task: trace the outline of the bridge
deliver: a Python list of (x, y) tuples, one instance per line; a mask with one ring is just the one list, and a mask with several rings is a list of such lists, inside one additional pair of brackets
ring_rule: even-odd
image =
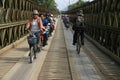
[(78, 11), (81, 9), (84, 11), (84, 15), (86, 23), (85, 40), (85, 44), (81, 49), (81, 53), (79, 56), (76, 52), (75, 48), (72, 44), (72, 38), (73, 32), (71, 28), (71, 26), (67, 31), (64, 25), (60, 16), (56, 16), (56, 28), (54, 32), (52, 33), (52, 37), (49, 38), (47, 47), (43, 47), (43, 48), (39, 55), (38, 53), (37, 55), (37, 59), (31, 64), (28, 63), (29, 61), (28, 57), (29, 49), (26, 37), (28, 33), (26, 32), (25, 27), (27, 21), (31, 15), (33, 9), (37, 9), (40, 13), (44, 13), (49, 12), (55, 14), (53, 15), (57, 15), (55, 11), (56, 10), (49, 10), (43, 6), (39, 5), (34, 2), (30, 0), (0, 0), (0, 80), (51, 80), (56, 79), (63, 80), (120, 80), (119, 76), (120, 74), (120, 70), (119, 72), (120, 66), (119, 67), (120, 61), (120, 1), (118, 0), (95, 0), (91, 2), (86, 3), (83, 5), (79, 7), (65, 12), (64, 14), (69, 14), (71, 23), (73, 19)]
[(67, 14), (71, 15), (71, 20), (72, 22), (72, 18), (76, 15), (75, 13), (81, 9), (84, 11), (85, 19), (87, 25), (86, 26), (86, 34), (94, 40), (99, 44), (104, 47), (108, 50), (110, 51), (110, 56), (116, 56), (117, 59), (119, 59), (120, 49), (120, 24), (119, 20), (120, 21), (119, 17), (120, 17), (119, 9), (120, 5), (118, 0), (95, 0), (95, 1), (87, 3), (84, 5), (73, 10), (71, 10), (67, 11)]

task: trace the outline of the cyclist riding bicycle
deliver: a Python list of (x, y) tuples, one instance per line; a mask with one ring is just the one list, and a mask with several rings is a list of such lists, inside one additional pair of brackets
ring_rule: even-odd
[(73, 22), (74, 20), (72, 29), (74, 30), (73, 41), (73, 45), (75, 45), (77, 41), (77, 33), (80, 33), (81, 39), (81, 44), (84, 45), (84, 34), (85, 28), (84, 23), (84, 19), (83, 15), (84, 17), (83, 12), (81, 9), (78, 14), (77, 12), (77, 16), (74, 18)]
[(52, 30), (56, 29), (55, 28), (55, 20), (53, 14), (50, 14), (50, 18), (52, 22), (51, 24), (52, 26)]
[(41, 46), (38, 44), (41, 32), (42, 31), (42, 27), (43, 27), (41, 18), (39, 16), (39, 12), (37, 10), (33, 10), (32, 16), (28, 21), (26, 25), (26, 29), (29, 30), (36, 35), (37, 39), (38, 48), (39, 47)]

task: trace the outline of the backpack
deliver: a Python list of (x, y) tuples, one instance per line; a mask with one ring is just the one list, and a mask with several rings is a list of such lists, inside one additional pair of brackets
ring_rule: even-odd
[(76, 20), (76, 27), (80, 28), (84, 28), (85, 27), (84, 24), (84, 18), (82, 16), (78, 16)]

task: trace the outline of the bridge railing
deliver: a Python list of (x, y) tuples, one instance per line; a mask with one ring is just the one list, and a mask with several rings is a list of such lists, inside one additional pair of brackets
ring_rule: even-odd
[(22, 21), (20, 22), (16, 22), (5, 25), (2, 27), (0, 27), (0, 35), (1, 33), (0, 38), (0, 46), (1, 48), (14, 42), (27, 34), (26, 30), (25, 32), (25, 27), (26, 21)]
[(107, 49), (111, 51), (115, 56), (120, 57), (120, 29), (115, 28), (103, 25), (96, 25), (86, 24), (86, 34), (90, 36), (92, 39), (96, 40), (99, 44), (103, 46)]

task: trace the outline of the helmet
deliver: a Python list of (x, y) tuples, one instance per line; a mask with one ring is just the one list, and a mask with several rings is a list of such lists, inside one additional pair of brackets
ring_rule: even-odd
[(46, 17), (51, 15), (48, 13), (45, 14)]

